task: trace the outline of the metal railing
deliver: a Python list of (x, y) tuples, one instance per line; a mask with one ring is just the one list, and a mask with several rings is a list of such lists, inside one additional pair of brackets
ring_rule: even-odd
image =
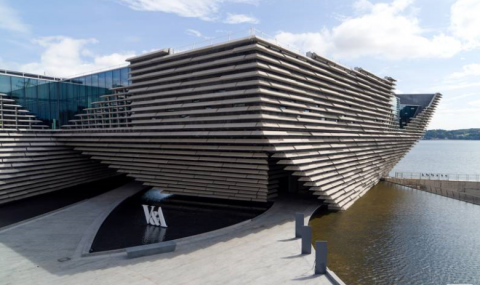
[(39, 79), (44, 80), (55, 81), (59, 81), (63, 80), (63, 78), (52, 76), (35, 74), (24, 72), (15, 71), (3, 69), (0, 69), (0, 74), (3, 74), (11, 76), (27, 78)]
[(480, 182), (480, 174), (467, 174), (445, 173), (439, 173), (417, 172), (395, 172), (395, 178), (404, 179), (413, 179), (434, 180), (457, 181), (463, 181)]
[(467, 193), (459, 191), (455, 191), (438, 188), (428, 188), (424, 189), (421, 189), (421, 190), (447, 197), (455, 199), (462, 201), (480, 205), (480, 196), (478, 195), (467, 194)]

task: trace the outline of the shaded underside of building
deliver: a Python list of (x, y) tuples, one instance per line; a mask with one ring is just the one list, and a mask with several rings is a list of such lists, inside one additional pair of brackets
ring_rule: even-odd
[[(388, 173), (394, 166), (422, 136), (440, 98), (440, 94), (394, 96), (395, 80), (380, 78), (362, 69), (348, 69), (313, 53), (302, 56), (255, 36), (241, 39), (213, 46), (175, 54), (166, 49), (130, 59), (130, 83), (128, 87), (115, 88), (98, 102), (92, 104), (61, 130), (19, 130), (4, 132), (0, 138), (30, 143), (39, 139), (47, 140), (87, 163), (96, 163), (91, 177), (124, 173), (150, 186), (162, 189), (167, 193), (195, 196), (254, 201), (266, 201), (274, 198), (284, 191), (308, 193), (326, 202), (331, 209), (346, 209)], [(419, 106), (404, 125), (400, 125), (401, 115), (392, 106), (399, 101), (401, 108)], [(2, 151), (2, 154), (23, 153), (13, 146), (11, 151)], [(30, 156), (27, 149), (23, 155)]]

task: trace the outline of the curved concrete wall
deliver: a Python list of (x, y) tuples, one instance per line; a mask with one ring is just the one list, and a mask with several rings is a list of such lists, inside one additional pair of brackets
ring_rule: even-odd
[(280, 178), (289, 175), (297, 176), (305, 188), (329, 204), (331, 209), (346, 209), (384, 176), (422, 136), (440, 98), (439, 94), (434, 95), (431, 103), (404, 129), (399, 129), (393, 119), (390, 102), (393, 97), (394, 80), (379, 78), (365, 71), (347, 69), (314, 54), (304, 57), (256, 37), (253, 37), (185, 53), (142, 56), (130, 60), (132, 86), (105, 97), (105, 101), (90, 109), (71, 125), (70, 130), (54, 135), (57, 139), (98, 160), (149, 185), (163, 189), (167, 192), (189, 195), (258, 201), (264, 201), (277, 195)]
[[(163, 189), (168, 193), (242, 200), (265, 201), (276, 196), (286, 178), (293, 176), (299, 178), (299, 191), (308, 191), (328, 203), (331, 209), (346, 209), (389, 172), (421, 136), (440, 98), (439, 94), (434, 95), (431, 103), (404, 129), (399, 129), (391, 109), (393, 96), (394, 80), (380, 78), (365, 71), (348, 69), (315, 54), (306, 57), (289, 51), (257, 37), (256, 36), (184, 53), (170, 54), (168, 50), (130, 59), (132, 85), (127, 88), (120, 88), (87, 110), (66, 129), (53, 132), (51, 149), (42, 150), (45, 164), (54, 157), (68, 156), (65, 162), (75, 160), (86, 164), (89, 157), (149, 185)], [(35, 144), (43, 132), (20, 136), (28, 144)], [(38, 151), (20, 151), (16, 149), (14, 156), (32, 156)], [(56, 171), (43, 169), (45, 175), (56, 178)], [(104, 171), (96, 167), (85, 167), (94, 174)], [(73, 148), (85, 156), (71, 152), (63, 154), (66, 148)]]
[(115, 171), (93, 160), (70, 147), (64, 145), (53, 138), (51, 131), (45, 130), (47, 127), (26, 109), (16, 103), (14, 99), (9, 98), (5, 95), (0, 94), (0, 204), (65, 188), (109, 177), (116, 174)]

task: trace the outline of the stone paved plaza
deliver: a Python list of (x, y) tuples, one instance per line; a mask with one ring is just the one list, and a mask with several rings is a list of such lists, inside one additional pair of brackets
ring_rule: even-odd
[(314, 255), (300, 255), (301, 240), (294, 238), (294, 212), (304, 212), (308, 217), (318, 204), (302, 201), (276, 202), (271, 209), (251, 221), (217, 231), (178, 240), (177, 248), (175, 252), (128, 260), (124, 251), (83, 257), (92, 241), (98, 228), (111, 211), (124, 199), (144, 189), (139, 183), (134, 182), (115, 190), (32, 220), (20, 223), (0, 230), (0, 284), (143, 284), (289, 284), (332, 284), (326, 275), (314, 275)]

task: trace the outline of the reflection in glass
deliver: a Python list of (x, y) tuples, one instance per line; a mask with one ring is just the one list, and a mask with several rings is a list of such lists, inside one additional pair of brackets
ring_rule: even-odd
[(4, 93), (5, 94), (10, 93), (12, 89), (11, 86), (11, 81), (10, 76), (0, 75), (0, 93)]
[(107, 89), (111, 89), (113, 86), (113, 72), (111, 71), (107, 71), (109, 72), (105, 72), (106, 82), (106, 87)]
[(12, 77), (11, 80), (12, 86), (12, 90), (11, 95), (17, 102), (19, 104), (24, 106), (25, 104), (25, 78), (17, 77)]
[(124, 68), (120, 70), (121, 74), (121, 86), (128, 86), (129, 84), (129, 68)]
[(123, 68), (75, 78), (64, 81), (49, 81), (35, 78), (23, 77), (19, 77), (15, 75), (0, 75), (0, 93), (4, 93), (16, 100), (18, 104), (26, 108), (46, 124), (52, 126), (54, 118), (60, 125), (68, 124), (70, 120), (74, 119), (76, 114), (80, 113), (93, 102), (97, 102), (102, 100), (101, 95), (112, 94), (111, 88), (116, 87), (129, 85), (129, 68)]
[(121, 87), (121, 81), (120, 70), (116, 69), (118, 70), (113, 70), (113, 88), (120, 87)]

